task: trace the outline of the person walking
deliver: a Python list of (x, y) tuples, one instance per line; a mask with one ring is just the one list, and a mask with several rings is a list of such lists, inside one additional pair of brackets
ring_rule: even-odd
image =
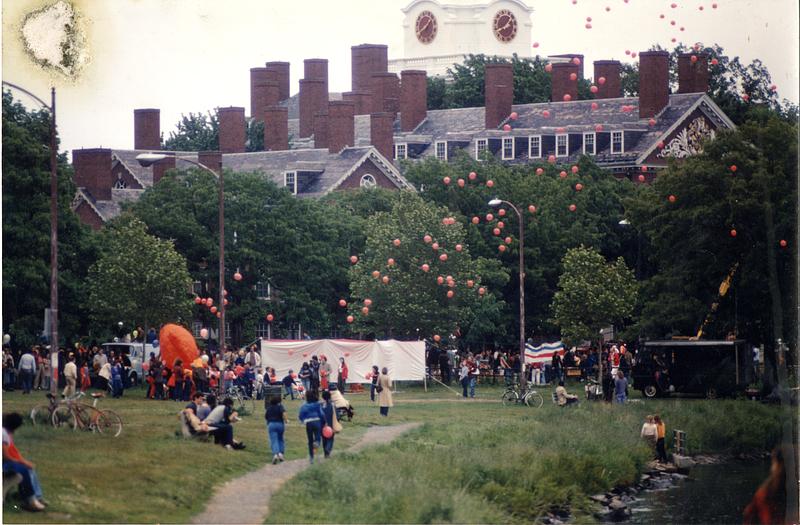
[(284, 461), (285, 446), (284, 437), (285, 425), (287, 422), (287, 415), (284, 406), (282, 405), (280, 396), (272, 396), (270, 400), (270, 404), (265, 413), (265, 417), (271, 450), (273, 455), (272, 464)]
[(662, 463), (666, 463), (668, 461), (665, 449), (665, 436), (666, 434), (665, 425), (660, 416), (661, 415), (654, 415), (654, 422), (657, 428), (657, 437), (656, 446), (657, 458), (658, 462)]
[(370, 398), (373, 403), (375, 400), (375, 394), (377, 389), (379, 376), (379, 369), (377, 365), (372, 365), (371, 378)]
[(111, 368), (112, 383), (112, 397), (117, 398), (122, 397), (124, 391), (122, 378), (123, 372), (123, 367), (121, 361), (118, 356), (114, 361), (114, 363)]
[(345, 357), (340, 357), (339, 360), (340, 362), (338, 370), (338, 390), (343, 393), (345, 391), (347, 379), (349, 374), (349, 370), (344, 358)]
[(309, 392), (311, 389), (311, 370), (308, 362), (303, 362), (300, 370), (298, 374), (298, 378), (300, 379), (302, 385), (305, 392)]
[(330, 427), (331, 431), (330, 437), (326, 437), (324, 432), (322, 432), (322, 442), (324, 457), (329, 458), (331, 454), (334, 443), (335, 434), (332, 432), (334, 425), (333, 421), (335, 417), (335, 407), (331, 400), (331, 393), (327, 390), (322, 391), (322, 401), (321, 406), (324, 417), (323, 423), (323, 427)]
[(16, 447), (13, 440), (13, 433), (23, 424), (23, 418), (19, 413), (14, 412), (2, 415), (2, 441), (3, 473), (18, 473), (22, 478), (19, 487), (19, 492), (25, 503), (23, 509), (35, 512), (44, 510), (46, 504), (43, 499), (42, 489), (33, 463), (23, 457)]
[(379, 398), (380, 414), (385, 417), (388, 417), (389, 409), (393, 406), (392, 391), (391, 393), (392, 383), (391, 379), (388, 373), (388, 369), (383, 366), (378, 382), (377, 391), (379, 394)]
[(30, 394), (33, 386), (33, 380), (36, 374), (37, 367), (36, 366), (36, 360), (32, 352), (33, 349), (24, 353), (20, 358), (18, 364), (18, 372), (23, 390), (23, 394)]
[(627, 401), (627, 391), (628, 383), (622, 370), (618, 370), (616, 379), (614, 381), (615, 399), (616, 403), (623, 404)]
[(66, 385), (63, 391), (63, 396), (66, 398), (70, 398), (76, 394), (77, 373), (77, 367), (75, 363), (75, 356), (71, 352), (68, 357), (68, 361), (64, 368), (64, 377), (66, 381)]
[(314, 462), (315, 451), (320, 447), (322, 423), (324, 416), (322, 409), (318, 401), (317, 394), (315, 390), (309, 390), (306, 394), (306, 401), (300, 408), (298, 418), (306, 427), (306, 432), (308, 441), (309, 459), (312, 465)]

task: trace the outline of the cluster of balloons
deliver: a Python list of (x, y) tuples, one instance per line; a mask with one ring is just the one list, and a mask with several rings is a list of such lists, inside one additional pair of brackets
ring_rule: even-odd
[[(206, 306), (212, 314), (216, 315), (219, 319), (221, 317), (221, 313), (218, 307), (214, 305), (214, 299), (210, 297), (206, 298), (202, 298), (197, 295), (194, 300), (195, 305), (199, 305)], [(223, 303), (226, 307), (228, 303), (227, 298), (223, 298)], [(222, 295), (227, 296), (227, 291), (224, 291)]]

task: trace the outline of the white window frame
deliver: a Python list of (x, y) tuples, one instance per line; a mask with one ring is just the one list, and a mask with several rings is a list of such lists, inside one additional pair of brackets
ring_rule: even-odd
[[(513, 160), (515, 157), (515, 142), (514, 137), (503, 137), (501, 144), (501, 156), (502, 160)], [(506, 145), (510, 143), (510, 155), (506, 155)]]
[[(612, 131), (610, 139), (610, 148), (611, 154), (620, 154), (624, 153), (624, 131)], [(619, 137), (619, 142), (620, 148), (617, 152), (614, 146), (615, 140), (615, 136)]]
[(255, 330), (255, 338), (267, 338), (269, 335), (269, 324), (264, 318), (260, 318)]
[(192, 323), (192, 333), (195, 338), (201, 338), (200, 333), (204, 326), (202, 321), (198, 320), (193, 320)]
[[(541, 158), (542, 144), (542, 136), (540, 135), (528, 136), (529, 145), (528, 143), (528, 158)], [(537, 146), (535, 152), (533, 147), (534, 139), (537, 143)]]
[(231, 336), (232, 330), (231, 324), (226, 319), (225, 326), (225, 340), (226, 342), (231, 340)]
[[(596, 133), (594, 132), (583, 133), (583, 153), (587, 155), (596, 155), (596, 146), (597, 148)], [(587, 137), (591, 137), (591, 143), (592, 145), (591, 152), (587, 152)]]
[(267, 301), (271, 301), (271, 283), (268, 281), (258, 281), (256, 284), (256, 295), (258, 300)]
[[(370, 188), (374, 188), (378, 186), (377, 179), (372, 173), (367, 173), (362, 176), (360, 180), (359, 187), (368, 189)], [(367, 180), (371, 180), (371, 184), (369, 181), (366, 185), (365, 182)]]
[[(297, 194), (297, 171), (288, 171), (284, 173), (284, 186), (290, 189), (291, 193), (295, 195)], [(288, 183), (288, 182), (290, 175), (293, 181), (291, 188)]]
[(488, 149), (488, 138), (478, 138), (475, 142), (475, 158), (478, 160), (483, 160), (482, 156)]
[[(557, 134), (556, 137), (555, 149), (555, 153), (556, 157), (568, 157), (570, 153), (569, 150), (569, 134)], [(564, 149), (565, 153), (563, 154), (559, 153), (559, 139), (564, 138)]]
[[(447, 141), (435, 141), (435, 157), (439, 160), (444, 161), (448, 161), (447, 148)], [(443, 153), (440, 157), (439, 150), (439, 145), (443, 146)]]
[(196, 280), (192, 282), (191, 291), (194, 295), (201, 295), (203, 292), (203, 283), (200, 281)]
[[(396, 143), (394, 146), (394, 159), (408, 159), (408, 149), (406, 143)], [(402, 152), (402, 155), (399, 153)]]

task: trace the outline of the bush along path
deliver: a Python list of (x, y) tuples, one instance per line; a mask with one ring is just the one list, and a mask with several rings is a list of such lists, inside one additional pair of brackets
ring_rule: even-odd
[[(263, 523), (269, 512), (270, 497), (287, 481), (310, 466), (308, 458), (304, 457), (275, 465), (269, 464), (255, 471), (230, 481), (218, 488), (204, 511), (191, 521), (196, 524), (224, 524)], [(370, 446), (389, 443), (404, 433), (418, 427), (421, 423), (407, 423), (402, 425), (370, 427), (357, 443), (344, 451), (352, 453), (358, 452)]]

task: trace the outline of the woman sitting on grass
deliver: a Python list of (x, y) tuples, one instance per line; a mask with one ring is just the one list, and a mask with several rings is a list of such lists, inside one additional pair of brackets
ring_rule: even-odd
[(19, 488), (20, 495), (25, 502), (23, 508), (30, 511), (36, 512), (44, 510), (46, 504), (43, 499), (42, 490), (33, 463), (24, 458), (16, 448), (13, 441), (13, 435), (16, 429), (22, 425), (23, 419), (19, 413), (14, 412), (9, 414), (4, 414), (2, 420), (2, 439), (3, 473), (16, 473), (22, 476)]
[(225, 398), (222, 404), (215, 407), (204, 421), (210, 427), (216, 428), (212, 433), (215, 438), (215, 442), (220, 444), (229, 450), (236, 449), (245, 449), (245, 444), (235, 441), (233, 437), (233, 423), (239, 421), (238, 415), (233, 409), (233, 400), (230, 398)]
[(565, 406), (578, 403), (578, 398), (576, 395), (568, 394), (564, 386), (564, 380), (559, 381), (559, 382), (555, 392), (556, 393), (557, 403), (560, 406)]

